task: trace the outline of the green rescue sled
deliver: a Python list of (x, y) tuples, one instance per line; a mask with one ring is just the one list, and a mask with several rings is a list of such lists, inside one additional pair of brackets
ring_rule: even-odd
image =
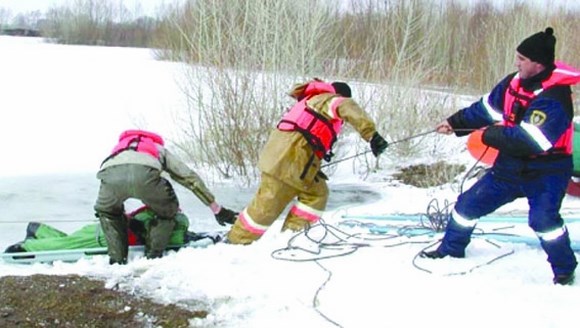
[[(47, 224), (38, 222), (30, 222), (27, 227), (25, 240), (8, 247), (4, 253), (0, 254), (0, 258), (5, 262), (22, 264), (54, 262), (54, 261), (73, 262), (83, 258), (90, 258), (94, 256), (107, 255), (107, 243), (102, 229), (98, 223), (89, 224), (70, 234), (65, 233)], [(216, 232), (196, 233), (188, 231), (189, 220), (185, 214), (179, 212), (176, 217), (176, 223), (171, 236), (167, 250), (177, 250), (183, 247), (206, 247), (220, 241), (224, 232)], [(147, 237), (148, 222), (155, 218), (155, 214), (149, 209), (144, 207), (127, 215), (129, 219), (129, 257), (133, 258), (144, 254), (145, 235)]]

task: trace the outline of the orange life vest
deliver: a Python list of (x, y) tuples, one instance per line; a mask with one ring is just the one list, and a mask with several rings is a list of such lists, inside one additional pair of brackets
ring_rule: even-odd
[[(560, 62), (556, 62), (556, 66), (549, 79), (542, 81), (540, 89), (529, 91), (525, 90), (520, 84), (521, 80), (518, 74), (513, 77), (505, 94), (504, 101), (504, 125), (511, 127), (517, 125), (523, 116), (523, 112), (527, 109), (530, 103), (542, 92), (547, 89), (556, 85), (573, 85), (580, 82), (580, 72)], [(548, 153), (572, 154), (573, 136), (574, 127), (572, 122), (565, 132), (557, 141), (552, 149)]]
[(157, 144), (163, 146), (164, 142), (163, 138), (155, 133), (142, 130), (127, 130), (120, 135), (118, 144), (113, 149), (110, 156), (106, 159), (109, 159), (126, 150), (133, 150), (139, 152), (148, 154), (158, 159), (159, 157), (159, 152), (157, 148)]
[(304, 93), (299, 100), (282, 118), (276, 127), (282, 131), (298, 131), (304, 136), (313, 149), (317, 157), (326, 159), (328, 162), (332, 155), (332, 146), (336, 142), (338, 134), (340, 133), (343, 122), (338, 115), (337, 108), (345, 98), (339, 97), (331, 103), (331, 110), (335, 118), (329, 119), (308, 106), (307, 101), (314, 96), (324, 93), (336, 93), (334, 88), (331, 84), (320, 81), (313, 81), (305, 88)]

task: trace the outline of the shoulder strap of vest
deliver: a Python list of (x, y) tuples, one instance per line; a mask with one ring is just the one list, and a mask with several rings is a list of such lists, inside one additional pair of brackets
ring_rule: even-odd
[(531, 101), (533, 98), (523, 94), (520, 93), (514, 88), (518, 86), (513, 84), (518, 83), (520, 79), (518, 75), (514, 73), (509, 80), (507, 92), (517, 100), (523, 100), (527, 102)]
[(305, 128), (301, 127), (295, 122), (289, 120), (281, 119), (277, 126), (279, 127), (281, 123), (292, 125), (294, 131), (297, 131), (302, 134), (314, 151), (319, 152), (326, 152), (326, 150), (320, 139), (309, 130), (314, 125), (315, 121), (319, 121), (327, 126), (332, 135), (331, 146), (337, 140), (337, 136), (332, 124), (328, 119), (321, 114), (313, 110), (305, 105), (304, 110), (311, 115), (312, 115), (313, 119), (309, 127)]
[(127, 150), (137, 150), (139, 142), (141, 141), (141, 135), (135, 135), (134, 137), (127, 142), (127, 146), (123, 148), (121, 148), (112, 153), (108, 156), (101, 162), (101, 166), (107, 161), (112, 158), (116, 156), (120, 153)]

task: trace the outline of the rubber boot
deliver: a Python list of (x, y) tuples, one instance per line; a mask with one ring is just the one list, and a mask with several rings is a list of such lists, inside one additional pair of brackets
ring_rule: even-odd
[(154, 218), (148, 222), (149, 228), (148, 226), (146, 240), (145, 255), (147, 259), (161, 258), (167, 246), (171, 236), (176, 223), (175, 219), (164, 219)]
[(227, 234), (223, 241), (224, 243), (233, 244), (247, 245), (252, 243), (257, 240), (261, 237), (261, 235), (255, 234), (245, 229), (242, 224), (240, 220), (236, 220), (236, 221)]
[(299, 217), (292, 213), (288, 213), (281, 230), (283, 232), (289, 230), (295, 232), (297, 232), (310, 228), (311, 224), (311, 222)]
[(26, 251), (23, 247), (23, 242), (19, 242), (6, 248), (4, 252), (5, 253), (15, 253), (26, 252)]
[(109, 218), (101, 214), (98, 215), (102, 229), (103, 229), (108, 246), (109, 264), (127, 264), (128, 252), (128, 241), (127, 220), (123, 217)]
[(36, 237), (36, 233), (41, 225), (41, 223), (37, 222), (29, 222), (27, 226), (26, 234), (25, 239), (35, 239)]

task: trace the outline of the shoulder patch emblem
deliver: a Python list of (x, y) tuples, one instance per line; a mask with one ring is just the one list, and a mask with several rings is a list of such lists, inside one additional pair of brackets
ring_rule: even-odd
[(533, 110), (530, 117), (530, 123), (533, 125), (537, 126), (541, 126), (545, 121), (547, 117), (545, 113), (541, 111), (537, 110)]

